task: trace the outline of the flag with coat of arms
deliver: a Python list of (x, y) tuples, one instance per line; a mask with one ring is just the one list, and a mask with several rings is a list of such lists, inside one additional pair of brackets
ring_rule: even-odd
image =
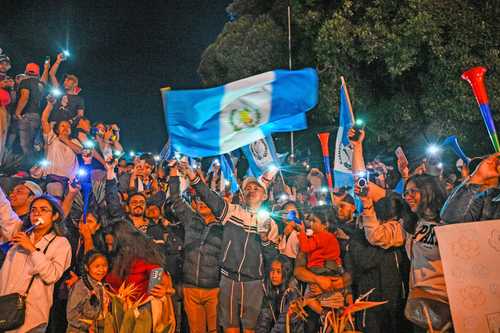
[(196, 90), (162, 90), (162, 94), (167, 122), (167, 127), (173, 149), (187, 156), (201, 157), (221, 155), (227, 153), (261, 139), (274, 132), (284, 132), (307, 129), (306, 112), (314, 107), (318, 100), (318, 77), (315, 69), (307, 68), (302, 70), (291, 71), (287, 70), (275, 70), (229, 83), (223, 86), (213, 88)]
[(348, 136), (349, 129), (353, 127), (354, 123), (354, 117), (346, 84), (342, 76), (341, 80), (339, 118), (339, 126), (336, 139), (334, 163), (334, 184), (335, 188), (350, 187), (352, 190), (354, 182), (354, 178), (352, 172), (352, 161), (353, 149), (350, 143)]

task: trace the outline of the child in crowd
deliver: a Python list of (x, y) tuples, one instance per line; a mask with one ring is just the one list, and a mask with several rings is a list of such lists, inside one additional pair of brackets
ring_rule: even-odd
[(299, 250), (299, 246), (298, 233), (295, 226), (296, 222), (294, 221), (300, 221), (302, 215), (299, 210), (297, 204), (293, 201), (286, 201), (281, 207), (280, 211), (282, 214), (282, 220), (284, 228), (280, 242), (278, 246), (278, 249), (282, 255), (286, 256), (292, 262), (297, 257)]
[[(323, 206), (313, 207), (311, 213), (305, 215), (305, 222), (309, 224), (313, 232), (310, 237), (306, 234), (304, 223), (296, 225), (299, 231), (299, 249), (307, 255), (307, 268), (315, 274), (326, 276), (339, 277), (345, 274), (340, 255), (340, 246), (335, 234), (335, 217), (334, 212), (331, 207)], [(322, 307), (327, 307), (331, 304), (330, 298), (334, 296), (332, 292), (319, 294), (317, 298)], [(306, 297), (310, 296), (310, 289), (306, 293)]]
[(67, 333), (72, 333), (103, 332), (104, 328), (104, 319), (108, 313), (109, 299), (106, 294), (105, 287), (102, 282), (108, 271), (108, 261), (105, 255), (92, 249), (85, 256), (83, 260), (83, 265), (81, 278), (70, 291), (67, 308), (67, 316), (68, 324)]
[[(279, 256), (271, 262), (270, 270), (264, 281), (264, 286), (265, 296), (262, 305), (255, 333), (278, 333), (285, 332), (286, 319), (287, 313), (292, 302), (300, 297), (300, 291), (296, 288), (297, 281), (293, 279), (292, 268), (288, 260), (283, 256)], [(295, 333), (303, 332), (303, 328), (302, 321), (297, 318), (292, 317), (290, 325), (291, 331)]]

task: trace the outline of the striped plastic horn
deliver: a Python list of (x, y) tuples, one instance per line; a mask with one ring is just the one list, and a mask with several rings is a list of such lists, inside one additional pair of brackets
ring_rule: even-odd
[(497, 132), (495, 126), (493, 118), (491, 114), (490, 106), (488, 97), (487, 92), (484, 81), (484, 75), (487, 70), (483, 67), (473, 67), (462, 74), (461, 78), (467, 81), (471, 85), (473, 93), (479, 106), (481, 114), (485, 123), (487, 130), (493, 145), (496, 152), (500, 152), (500, 145)]

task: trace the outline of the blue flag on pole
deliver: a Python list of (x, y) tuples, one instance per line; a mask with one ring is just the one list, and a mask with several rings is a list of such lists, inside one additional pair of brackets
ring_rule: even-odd
[(279, 167), (280, 163), (276, 153), (275, 146), (271, 135), (269, 135), (252, 143), (241, 148), (247, 159), (249, 164), (249, 167), (254, 177), (259, 177), (272, 165)]
[(352, 172), (352, 157), (353, 151), (348, 138), (348, 132), (354, 123), (354, 117), (346, 85), (342, 76), (342, 82), (340, 92), (339, 126), (336, 139), (334, 163), (334, 188), (348, 187), (353, 188), (354, 180)]
[(218, 87), (208, 89), (175, 91), (167, 90), (162, 91), (162, 97), (164, 101), (168, 129), (173, 149), (185, 155), (200, 157), (219, 155), (227, 153), (265, 137), (273, 132), (282, 132), (300, 130), (307, 128), (306, 117), (305, 113), (317, 104), (318, 96), (318, 76), (314, 69), (309, 68), (295, 71), (279, 70), (269, 72), (247, 78)]
[(231, 193), (235, 193), (238, 190), (239, 186), (237, 180), (237, 178), (234, 173), (234, 166), (232, 162), (231, 158), (229, 154), (225, 154), (221, 156), (220, 157), (220, 165), (222, 174), (224, 179), (220, 181), (222, 181), (227, 180), (230, 184), (230, 189)]

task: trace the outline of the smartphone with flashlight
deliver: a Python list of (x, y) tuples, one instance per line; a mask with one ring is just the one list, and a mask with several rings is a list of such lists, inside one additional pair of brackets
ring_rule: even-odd
[(408, 160), (401, 146), (398, 146), (395, 151), (395, 154), (398, 160), (402, 162), (405, 165), (409, 165)]
[(361, 129), (362, 131), (365, 127), (365, 125), (361, 120), (357, 120), (354, 125), (353, 127), (354, 131), (354, 133), (351, 137), (351, 140), (354, 141), (358, 141), (361, 135)]
[(49, 57), (51, 56), (46, 56), (45, 58), (45, 62), (46, 64), (50, 63), (51, 58)]

